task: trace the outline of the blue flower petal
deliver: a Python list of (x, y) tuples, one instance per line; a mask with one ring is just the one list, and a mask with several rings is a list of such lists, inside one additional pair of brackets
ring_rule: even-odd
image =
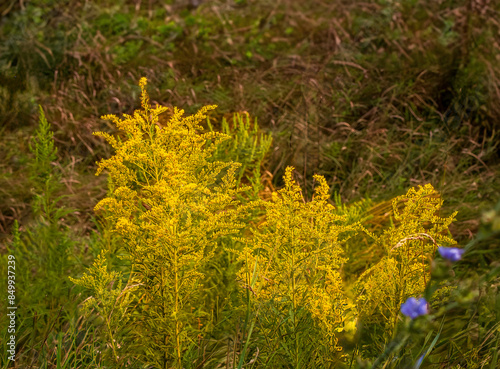
[(456, 248), (440, 247), (439, 246), (438, 251), (442, 257), (449, 260), (453, 262), (459, 261), (462, 257), (462, 256), (465, 251), (465, 249)]
[(420, 315), (424, 315), (428, 313), (428, 306), (427, 301), (423, 298), (419, 300), (418, 303), (419, 304), (416, 310), (417, 313), (420, 317)]
[(406, 302), (401, 305), (401, 311), (404, 315), (414, 319), (419, 316), (424, 315), (428, 313), (428, 308), (427, 301), (423, 298), (418, 300), (414, 297), (409, 297)]

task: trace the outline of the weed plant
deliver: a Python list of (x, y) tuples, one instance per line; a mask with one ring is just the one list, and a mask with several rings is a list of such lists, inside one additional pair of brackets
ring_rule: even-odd
[[(53, 164), (57, 150), (54, 144), (52, 131), (40, 106), (40, 123), (30, 146), (34, 156), (28, 168), (32, 186), (33, 198), (31, 206), (35, 218), (28, 227), (21, 228), (16, 220), (13, 229), (13, 240), (2, 257), (1, 275), (7, 275), (7, 256), (13, 257), (15, 261), (15, 280), (16, 331), (16, 361), (10, 361), (7, 357), (7, 343), (11, 337), (7, 330), (7, 320), (2, 319), (2, 346), (1, 364), (5, 369), (13, 364), (19, 367), (41, 367), (51, 365), (62, 367), (72, 367), (77, 362), (90, 364), (92, 353), (87, 350), (87, 329), (78, 313), (79, 291), (68, 279), (69, 275), (81, 273), (83, 266), (84, 241), (78, 238), (64, 222), (64, 217), (76, 210), (60, 205), (64, 196), (56, 196), (61, 187), (61, 175)], [(7, 299), (2, 299), (2, 308), (5, 312)], [(6, 284), (2, 284), (6, 291)]]

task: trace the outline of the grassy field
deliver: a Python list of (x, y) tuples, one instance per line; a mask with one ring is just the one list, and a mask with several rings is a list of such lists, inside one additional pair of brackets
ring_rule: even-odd
[[(132, 114), (141, 107), (140, 77), (147, 77), (150, 105), (170, 107), (159, 115), (158, 126), (167, 127), (175, 106), (192, 115), (205, 105), (218, 105), (201, 124), (206, 133), (212, 128), (239, 137), (238, 145), (219, 149), (219, 158), (245, 162), (246, 169), (241, 173), (241, 184), (251, 184), (250, 173), (259, 173), (259, 198), (271, 201), (271, 193), (286, 187), (286, 168), (293, 165), (295, 182), (302, 188), (303, 203), (311, 203), (318, 184), (313, 175), (324, 175), (332, 205), (378, 237), (376, 243), (361, 234), (343, 241), (348, 259), (342, 270), (342, 279), (350, 284), (383, 259), (384, 230), (398, 228), (391, 201), (417, 186), (430, 183), (444, 201), (437, 214), (444, 219), (458, 212), (448, 228), (450, 237), (468, 251), (460, 262), (447, 264), (441, 257), (427, 263), (433, 280), (456, 290), (442, 293), (429, 285), (424, 295), (444, 293), (431, 303), (433, 314), (410, 322), (400, 315), (390, 334), (375, 318), (386, 319), (383, 311), (357, 322), (357, 333), (340, 332), (337, 336), (348, 360), (322, 361), (315, 356), (329, 357), (330, 352), (301, 350), (301, 361), (277, 338), (276, 357), (264, 351), (269, 333), (280, 329), (254, 315), (247, 292), (231, 301), (220, 313), (228, 319), (183, 352), (184, 360), (167, 367), (216, 368), (254, 367), (287, 368), (498, 368), (500, 335), (500, 219), (500, 4), (486, 0), (395, 1), (193, 0), (130, 0), (104, 1), (8, 0), (0, 5), (0, 246), (2, 276), (7, 274), (8, 255), (16, 253), (17, 319), (16, 362), (7, 360), (7, 330), (2, 324), (1, 368), (157, 368), (156, 364), (143, 360), (134, 342), (128, 342), (126, 359), (117, 362), (102, 310), (83, 316), (79, 307), (90, 295), (84, 287), (72, 283), (67, 277), (77, 278), (90, 268), (102, 250), (110, 250), (109, 267), (126, 274), (129, 266), (118, 258), (120, 241), (111, 230), (112, 224), (94, 212), (95, 205), (113, 192), (106, 175), (95, 176), (98, 161), (115, 153), (103, 139), (92, 134), (97, 131), (124, 137), (110, 121), (100, 118), (107, 114)], [(256, 122), (259, 127), (248, 137), (238, 122)], [(236, 283), (216, 281), (230, 292), (236, 290)], [(352, 286), (353, 301), (363, 293)], [(253, 137), (260, 150), (252, 152)], [(253, 218), (255, 224), (264, 222), (262, 216)], [(47, 123), (43, 129), (41, 106)], [(206, 295), (207, 307), (214, 297)], [(217, 262), (228, 262), (220, 254)]]

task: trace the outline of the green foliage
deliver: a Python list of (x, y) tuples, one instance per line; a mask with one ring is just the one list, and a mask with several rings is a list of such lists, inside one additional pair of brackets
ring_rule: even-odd
[(122, 34), (130, 28), (131, 15), (127, 13), (119, 13), (109, 14), (104, 13), (100, 15), (95, 19), (95, 23), (96, 29), (100, 31), (104, 36), (109, 36)]
[[(36, 196), (31, 207), (36, 219), (21, 229), (16, 219), (13, 230), (13, 240), (7, 247), (7, 254), (2, 255), (1, 273), (6, 276), (7, 256), (12, 255), (16, 262), (15, 268), (17, 318), (17, 357), (19, 361), (34, 363), (45, 355), (52, 358), (52, 354), (46, 351), (54, 349), (52, 339), (48, 341), (49, 337), (58, 336), (60, 355), (63, 332), (68, 329), (68, 324), (75, 324), (78, 317), (76, 297), (71, 292), (78, 292), (66, 277), (80, 270), (84, 243), (76, 239), (72, 231), (64, 225), (62, 217), (74, 211), (63, 206), (58, 202), (62, 197), (55, 197), (54, 193), (58, 189), (61, 176), (52, 164), (57, 159), (55, 147), (50, 127), (40, 106), (40, 123), (30, 146), (35, 156), (29, 164), (30, 174)], [(6, 337), (7, 332), (2, 322), (2, 342), (7, 342)], [(71, 338), (64, 336), (65, 346), (75, 335)], [(59, 363), (63, 358), (59, 355), (57, 359)]]
[(40, 217), (45, 221), (52, 225), (56, 225), (58, 220), (74, 210), (68, 209), (58, 206), (58, 202), (66, 196), (55, 197), (55, 193), (60, 189), (60, 182), (61, 176), (53, 166), (53, 162), (56, 160), (57, 149), (54, 145), (53, 134), (50, 130), (50, 126), (45, 117), (42, 107), (39, 106), (40, 115), (38, 128), (29, 146), (30, 150), (35, 156), (34, 160), (29, 164), (30, 178), (33, 184), (33, 191), (34, 195), (33, 208), (35, 215)]
[[(20, 124), (24, 125), (37, 110), (36, 102), (41, 92), (54, 83), (54, 73), (60, 78), (72, 74), (73, 62), (67, 58), (67, 52), (74, 44), (76, 37), (65, 22), (55, 24), (51, 23), (57, 13), (55, 6), (45, 1), (29, 1), (21, 11), (14, 12), (7, 17), (3, 17), (0, 29), (0, 37), (2, 41), (0, 45), (0, 66), (1, 94), (5, 96), (0, 107), (5, 116), (7, 122), (16, 122), (16, 127)], [(57, 2), (58, 7), (68, 5)], [(73, 27), (76, 22), (69, 22)]]
[(42, 107), (39, 104), (39, 126), (32, 140), (33, 147), (30, 143), (30, 151), (35, 154), (35, 161), (33, 161), (31, 166), (32, 178), (36, 178), (43, 183), (48, 179), (49, 179), (53, 171), (50, 164), (57, 158), (57, 149), (54, 145), (53, 136), (53, 132), (50, 131), (50, 126), (45, 117)]
[[(253, 129), (250, 131), (250, 117), (248, 113), (245, 114), (246, 119), (240, 114), (233, 115), (233, 126), (234, 131), (232, 131), (224, 117), (222, 121), (222, 133), (229, 135), (233, 138), (217, 145), (215, 152), (210, 160), (212, 161), (223, 160), (228, 158), (242, 164), (238, 169), (236, 187), (240, 184), (241, 180), (244, 175), (246, 180), (250, 182), (252, 186), (252, 198), (257, 200), (257, 194), (263, 188), (261, 183), (260, 172), (261, 165), (264, 158), (271, 148), (272, 140), (271, 135), (267, 135), (261, 134), (260, 137), (257, 136), (258, 130), (257, 120), (255, 118)], [(215, 132), (208, 118), (207, 122), (210, 132)], [(251, 171), (253, 178), (249, 178), (245, 171)]]
[(115, 46), (112, 50), (114, 62), (118, 65), (121, 65), (127, 63), (137, 56), (140, 50), (143, 45), (143, 40), (131, 40), (119, 45)]

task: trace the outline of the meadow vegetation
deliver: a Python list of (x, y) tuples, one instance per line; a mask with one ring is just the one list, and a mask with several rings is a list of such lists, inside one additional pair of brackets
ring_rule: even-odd
[[(0, 6), (0, 112), (1, 125), (0, 220), (0, 272), (6, 277), (8, 260), (16, 259), (16, 361), (8, 360), (7, 320), (0, 319), (0, 368), (497, 368), (500, 364), (500, 139), (499, 4), (486, 1), (306, 1), (102, 1), (100, 6), (87, 1), (11, 0)], [(5, 297), (1, 300), (2, 315), (7, 311)], [(9, 286), (2, 282), (2, 297)]]

